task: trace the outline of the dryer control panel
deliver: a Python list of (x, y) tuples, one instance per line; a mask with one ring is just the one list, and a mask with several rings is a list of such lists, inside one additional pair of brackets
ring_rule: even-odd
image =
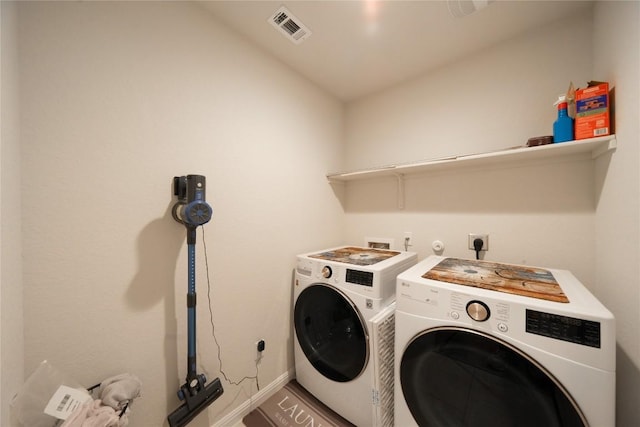
[(362, 271), (351, 269), (346, 269), (346, 282), (358, 285), (366, 286), (371, 287), (373, 286), (373, 280), (374, 276), (373, 272)]
[(507, 302), (495, 301), (484, 298), (482, 299), (474, 299), (471, 295), (460, 292), (444, 292), (449, 295), (450, 307), (449, 317), (458, 320), (460, 317), (460, 313), (465, 313), (468, 319), (478, 323), (486, 322), (490, 320), (497, 330), (501, 332), (507, 332), (509, 319), (510, 307)]
[(513, 321), (511, 304), (507, 301), (495, 300), (490, 298), (452, 290), (456, 286), (446, 285), (441, 287), (424, 284), (417, 284), (403, 281), (399, 281), (396, 297), (398, 310), (414, 313), (420, 313), (431, 318), (436, 318), (448, 321), (453, 321), (457, 324), (480, 328), (484, 330), (492, 330), (502, 333), (510, 332), (510, 325)]
[(477, 295), (453, 290), (454, 286), (447, 284), (436, 286), (400, 281), (397, 295), (397, 310), (409, 312), (419, 312), (425, 316), (454, 322), (458, 324), (487, 331), (499, 332), (517, 339), (524, 339), (525, 335), (530, 334), (599, 349), (602, 344), (602, 324), (597, 321), (554, 313), (532, 305), (528, 306), (506, 300), (515, 298), (510, 296), (502, 296), (502, 299), (494, 299), (489, 296), (479, 295), (488, 291), (478, 291)]
[(601, 338), (600, 323), (598, 322), (527, 309), (526, 312), (526, 332), (547, 337), (587, 346), (598, 348), (601, 346)]

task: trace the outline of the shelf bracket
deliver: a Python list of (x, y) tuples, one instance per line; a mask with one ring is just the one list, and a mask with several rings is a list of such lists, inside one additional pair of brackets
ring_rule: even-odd
[(402, 174), (395, 173), (394, 176), (396, 177), (397, 181), (397, 205), (400, 210), (404, 209), (405, 205), (405, 188), (404, 175)]
[(612, 138), (605, 142), (606, 143), (597, 147), (592, 150), (592, 159), (594, 159), (606, 153), (607, 152), (615, 150), (617, 147), (617, 142), (616, 138)]

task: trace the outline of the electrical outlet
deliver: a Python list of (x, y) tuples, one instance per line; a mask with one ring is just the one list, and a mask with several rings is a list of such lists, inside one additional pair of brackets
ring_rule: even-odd
[(256, 346), (258, 353), (262, 353), (265, 349), (265, 341), (263, 340), (259, 340), (256, 344)]
[(488, 251), (489, 247), (489, 235), (487, 234), (482, 234), (470, 233), (468, 236), (468, 248), (475, 251), (474, 243), (475, 239), (479, 238), (483, 241), (483, 245), (481, 251)]

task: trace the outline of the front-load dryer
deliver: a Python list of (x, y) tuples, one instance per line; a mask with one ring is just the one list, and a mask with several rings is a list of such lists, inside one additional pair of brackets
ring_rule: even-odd
[(295, 331), (294, 350), (296, 378), (300, 384), (322, 402), (351, 423), (361, 427), (393, 425), (393, 370), (395, 286), (397, 275), (418, 262), (416, 253), (363, 248), (350, 246), (330, 249), (298, 256), (294, 282), (294, 327)]
[(615, 323), (611, 313), (568, 271), (431, 256), (398, 276), (396, 298), (395, 393), (395, 418), (397, 426), (446, 427), (543, 427), (615, 427)]

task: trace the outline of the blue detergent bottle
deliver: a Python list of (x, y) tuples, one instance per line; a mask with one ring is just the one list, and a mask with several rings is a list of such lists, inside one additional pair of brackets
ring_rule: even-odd
[(574, 139), (574, 119), (568, 116), (566, 95), (560, 95), (555, 104), (557, 107), (558, 115), (556, 120), (553, 125), (553, 142), (556, 143), (571, 141)]

